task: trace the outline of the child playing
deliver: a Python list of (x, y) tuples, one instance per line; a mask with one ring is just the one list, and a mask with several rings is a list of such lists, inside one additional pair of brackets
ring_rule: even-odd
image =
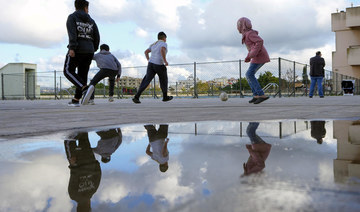
[(253, 93), (253, 99), (248, 102), (251, 103), (258, 104), (268, 99), (269, 97), (264, 95), (264, 92), (261, 87), (258, 81), (255, 77), (255, 74), (265, 63), (270, 62), (269, 56), (263, 44), (264, 42), (261, 37), (258, 36), (258, 32), (252, 29), (252, 25), (250, 19), (243, 17), (238, 20), (237, 24), (237, 28), (240, 34), (242, 34), (242, 44), (245, 44), (248, 50), (247, 58), (245, 58), (245, 63), (250, 62), (250, 66), (246, 73), (246, 77), (249, 84)]
[[(158, 40), (154, 43), (144, 52), (145, 56), (148, 61), (147, 71), (145, 77), (144, 77), (136, 94), (132, 100), (137, 104), (141, 103), (139, 99), (142, 93), (148, 86), (155, 76), (156, 74), (159, 76), (160, 86), (163, 93), (163, 99), (162, 101), (166, 102), (172, 100), (174, 96), (168, 96), (167, 92), (168, 90), (168, 80), (167, 69), (168, 63), (166, 59), (166, 55), (168, 50), (166, 42), (167, 38), (166, 34), (163, 32), (158, 32)], [(151, 58), (149, 55), (151, 52)]]
[(100, 52), (94, 55), (93, 60), (95, 60), (100, 70), (94, 77), (91, 81), (89, 85), (89, 87), (82, 101), (83, 106), (84, 105), (88, 104), (90, 99), (93, 95), (95, 87), (96, 84), (100, 81), (106, 77), (109, 77), (110, 84), (109, 89), (109, 101), (113, 101), (115, 75), (117, 77), (115, 81), (119, 81), (121, 74), (121, 65), (120, 63), (115, 56), (114, 56), (109, 52), (110, 48), (107, 44), (102, 44), (100, 47)]

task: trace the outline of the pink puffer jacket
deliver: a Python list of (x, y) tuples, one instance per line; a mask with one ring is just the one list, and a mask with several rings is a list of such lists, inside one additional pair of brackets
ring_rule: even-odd
[(250, 20), (244, 17), (238, 20), (237, 25), (239, 32), (243, 35), (242, 39), (242, 43), (245, 44), (249, 52), (248, 51), (247, 59), (251, 59), (251, 63), (261, 64), (265, 63), (270, 62), (270, 59), (268, 53), (263, 44), (264, 42), (262, 38), (258, 35), (258, 32), (252, 29), (252, 25)]

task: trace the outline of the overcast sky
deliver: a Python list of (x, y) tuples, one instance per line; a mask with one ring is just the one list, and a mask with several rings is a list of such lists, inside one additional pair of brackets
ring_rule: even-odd
[[(310, 57), (318, 50), (322, 51), (327, 64), (326, 69), (331, 69), (331, 52), (335, 50), (335, 36), (331, 29), (331, 13), (350, 7), (353, 2), (355, 7), (360, 5), (360, 1), (341, 0), (206, 0), (90, 0), (89, 13), (96, 22), (99, 28), (101, 36), (101, 43), (107, 43), (113, 52), (124, 66), (130, 66), (147, 65), (143, 52), (156, 38), (158, 31), (164, 31), (168, 36), (168, 60), (170, 64), (193, 62), (232, 60), (244, 59), (247, 53), (246, 48), (241, 45), (241, 37), (236, 28), (236, 23), (239, 18), (245, 16), (252, 20), (253, 27), (265, 41), (265, 45), (271, 58), (281, 57), (307, 64)], [(68, 40), (65, 24), (68, 15), (74, 11), (73, 0), (0, 0), (1, 5), (0, 12), (0, 67), (11, 62), (25, 62), (38, 64), (38, 71), (45, 71), (62, 70), (65, 57)]]

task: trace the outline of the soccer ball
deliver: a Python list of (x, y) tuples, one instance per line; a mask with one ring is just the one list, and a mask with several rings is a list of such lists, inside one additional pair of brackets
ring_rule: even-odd
[(219, 96), (222, 101), (227, 101), (228, 100), (228, 96), (226, 92), (222, 92), (222, 94), (221, 92)]

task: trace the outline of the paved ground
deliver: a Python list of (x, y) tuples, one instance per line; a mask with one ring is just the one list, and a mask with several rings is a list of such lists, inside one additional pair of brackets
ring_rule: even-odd
[(110, 103), (105, 99), (96, 99), (96, 105), (83, 106), (76, 108), (66, 106), (69, 100), (38, 100), (34, 101), (26, 100), (12, 100), (0, 101), (0, 138), (7, 139), (19, 137), (43, 134), (64, 130), (69, 130), (83, 128), (90, 128), (102, 126), (115, 125), (127, 123), (159, 123), (216, 120), (242, 121), (261, 120), (294, 119), (347, 119), (351, 118), (360, 119), (360, 96), (339, 96), (337, 97), (326, 97), (323, 99), (316, 97), (312, 99), (304, 97), (276, 98), (272, 98), (258, 105), (248, 104), (249, 98), (231, 98), (224, 103), (217, 98), (189, 99), (176, 98), (170, 102), (163, 102), (157, 99), (141, 99), (142, 104), (136, 104), (132, 103), (131, 99), (117, 99), (114, 103)]

